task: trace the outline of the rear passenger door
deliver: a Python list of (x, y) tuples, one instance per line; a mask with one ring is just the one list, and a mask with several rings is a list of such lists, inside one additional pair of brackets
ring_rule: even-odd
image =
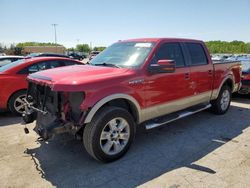
[(196, 100), (202, 102), (208, 102), (210, 99), (212, 92), (213, 72), (213, 67), (209, 62), (203, 46), (201, 43), (197, 43), (188, 42), (184, 43), (184, 44), (187, 57), (189, 66), (190, 66), (190, 87), (191, 87), (193, 91), (193, 95), (196, 96)]

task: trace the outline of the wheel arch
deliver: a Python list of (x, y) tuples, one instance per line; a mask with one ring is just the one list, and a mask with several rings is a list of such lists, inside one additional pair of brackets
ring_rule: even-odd
[(109, 105), (112, 106), (123, 107), (121, 108), (129, 109), (129, 111), (134, 118), (137, 123), (139, 123), (140, 122), (141, 114), (140, 106), (136, 99), (129, 95), (125, 94), (113, 94), (111, 95), (106, 97), (97, 102), (91, 109), (88, 113), (85, 119), (84, 123), (90, 123), (95, 114), (101, 109), (105, 106)]
[(225, 85), (228, 85), (231, 89), (232, 93), (234, 90), (234, 79), (232, 75), (227, 75), (229, 76), (225, 77), (221, 83), (219, 88), (215, 90), (217, 91), (213, 92), (212, 96), (212, 100), (217, 99), (217, 97), (218, 97), (222, 87)]
[(233, 91), (234, 87), (233, 80), (231, 78), (227, 78), (229, 79), (226, 79), (222, 86), (227, 85), (230, 87), (231, 91)]

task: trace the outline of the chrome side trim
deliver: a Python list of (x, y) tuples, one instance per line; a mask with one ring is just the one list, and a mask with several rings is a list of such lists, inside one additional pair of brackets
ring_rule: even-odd
[(142, 122), (141, 121), (141, 109), (139, 103), (131, 96), (126, 94), (122, 94), (118, 93), (119, 94), (113, 94), (104, 98), (95, 104), (94, 106), (90, 111), (85, 119), (84, 123), (90, 123), (92, 119), (96, 113), (103, 105), (112, 100), (117, 99), (126, 99), (130, 101), (131, 103), (135, 105), (138, 115), (138, 123)]
[(177, 120), (191, 115), (199, 112), (209, 108), (211, 107), (211, 104), (209, 104), (203, 108), (199, 109), (195, 111), (190, 111), (184, 112), (180, 114), (179, 115), (177, 118), (174, 118), (165, 122), (158, 123), (148, 124), (145, 125), (146, 129), (150, 129), (161, 126), (163, 125)]
[(168, 102), (163, 104), (157, 105), (144, 109), (142, 109), (141, 114), (140, 123), (158, 117), (175, 112), (179, 111), (192, 106), (203, 103), (210, 103), (211, 91), (210, 91), (199, 94), (191, 96), (176, 100)]

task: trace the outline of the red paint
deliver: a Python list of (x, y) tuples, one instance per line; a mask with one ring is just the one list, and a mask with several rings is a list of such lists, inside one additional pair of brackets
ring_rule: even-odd
[(22, 90), (26, 90), (28, 85), (26, 79), (28, 75), (26, 74), (18, 74), (18, 72), (26, 67), (30, 66), (37, 63), (45, 61), (58, 60), (68, 60), (76, 63), (77, 64), (82, 64), (82, 62), (71, 59), (66, 58), (54, 57), (35, 57), (37, 58), (32, 58), (24, 59), (25, 62), (14, 67), (6, 71), (0, 73), (0, 109), (6, 109), (7, 107), (9, 98), (16, 92)]
[(241, 78), (242, 80), (242, 89), (248, 89), (249, 93), (250, 91), (250, 74), (248, 73), (244, 73)]
[[(238, 63), (218, 64), (213, 65), (208, 50), (202, 41), (186, 39), (167, 39), (159, 38), (155, 39), (149, 38), (147, 39), (139, 39), (127, 40), (125, 41), (142, 42), (155, 42), (156, 44), (146, 60), (139, 68), (135, 69), (116, 68), (95, 66), (73, 67), (67, 67), (35, 73), (28, 77), (30, 81), (36, 82), (49, 85), (54, 91), (63, 91), (67, 92), (74, 91), (83, 91), (85, 94), (85, 99), (81, 106), (82, 111), (90, 108), (100, 100), (112, 94), (122, 93), (127, 94), (135, 98), (142, 109), (167, 102), (207, 92), (211, 92), (215, 89), (219, 89), (225, 77), (231, 75), (234, 79), (235, 84), (240, 82), (240, 66)], [(189, 66), (176, 69), (174, 73), (169, 73), (151, 74), (148, 70), (149, 65), (154, 54), (162, 43), (167, 43), (170, 42), (189, 42), (201, 44), (204, 48), (208, 61), (208, 65), (193, 66)], [(36, 76), (43, 76), (51, 78), (51, 81), (42, 80), (34, 77)], [(144, 82), (137, 84), (130, 84), (130, 82), (135, 80), (143, 80)]]

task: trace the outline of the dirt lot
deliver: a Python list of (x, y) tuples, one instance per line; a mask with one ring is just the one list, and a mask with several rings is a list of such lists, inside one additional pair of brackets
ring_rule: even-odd
[(147, 132), (143, 131), (138, 131), (135, 142), (127, 155), (120, 160), (110, 164), (103, 164), (96, 161), (89, 157), (85, 151), (82, 142), (75, 140), (71, 135), (62, 135), (58, 136), (52, 141), (48, 143), (40, 143), (36, 141), (38, 136), (32, 131), (33, 124), (29, 125), (30, 134), (26, 135), (24, 133), (23, 128), (20, 124), (20, 118), (11, 116), (6, 113), (0, 113), (0, 167), (1, 171), (0, 180), (0, 187), (89, 187), (133, 187), (137, 186), (146, 187), (169, 187), (173, 188), (182, 187), (250, 187), (250, 100), (247, 98), (236, 98), (227, 114), (222, 116), (216, 116), (206, 111), (169, 124), (161, 128), (152, 130)]

